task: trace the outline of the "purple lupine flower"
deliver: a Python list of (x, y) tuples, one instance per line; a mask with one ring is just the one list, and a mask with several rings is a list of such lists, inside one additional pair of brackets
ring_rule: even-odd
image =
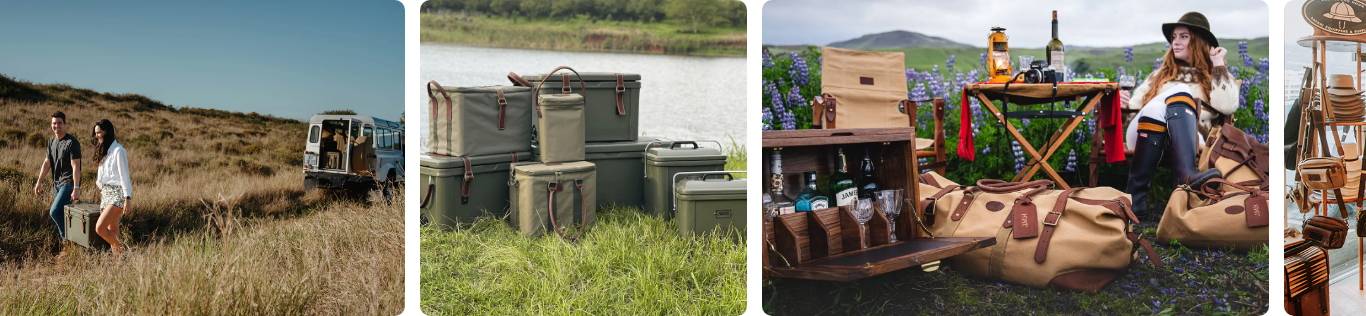
[(776, 67), (776, 65), (772, 60), (770, 54), (768, 50), (763, 50), (762, 52), (763, 68), (766, 69)]
[(789, 111), (784, 111), (782, 115), (781, 123), (784, 130), (796, 130), (796, 125), (795, 116)]
[(911, 68), (907, 68), (905, 71), (906, 76), (906, 80), (909, 82), (911, 81), (915, 81), (917, 77), (916, 71), (915, 70)]
[(1067, 158), (1065, 166), (1063, 171), (1070, 172), (1075, 172), (1077, 167), (1076, 162), (1077, 162), (1075, 150), (1069, 150), (1068, 158)]
[(956, 61), (956, 55), (950, 55), (946, 62), (946, 71), (951, 72), (952, 72), (954, 68), (954, 64)]
[(926, 101), (932, 99), (927, 94), (925, 86), (923, 83), (918, 83), (916, 87), (909, 91), (909, 96), (908, 96), (910, 100), (919, 102), (922, 101)]
[(810, 81), (810, 74), (808, 66), (804, 58), (794, 52), (790, 53), (790, 57), (793, 63), (792, 67), (789, 71), (789, 75), (794, 81), (795, 85), (804, 86)]
[(768, 107), (764, 107), (761, 111), (761, 116), (762, 116), (761, 120), (763, 123), (761, 127), (763, 131), (773, 130), (771, 126), (774, 123), (773, 118), (771, 111)]
[(1163, 61), (1163, 58), (1158, 58), (1154, 61), (1152, 69), (1156, 69), (1160, 68)]
[(806, 106), (808, 104), (806, 99), (801, 95), (800, 90), (798, 86), (793, 86), (787, 97), (788, 104), (790, 108), (794, 108)]
[(1134, 47), (1130, 46), (1124, 48), (1124, 52), (1126, 63), (1132, 63), (1133, 59), (1133, 48)]
[(782, 94), (778, 92), (776, 86), (773, 86), (771, 81), (770, 86), (767, 90), (769, 90), (770, 98), (772, 106), (776, 112), (780, 112), (784, 111), (785, 107), (783, 102), (783, 98)]
[(988, 54), (986, 53), (981, 53), (980, 56), (980, 64), (983, 69), (987, 68), (987, 62)]
[(1268, 72), (1270, 67), (1269, 63), (1269, 59), (1265, 58), (1261, 58), (1259, 64), (1258, 70), (1259, 72), (1264, 74)]

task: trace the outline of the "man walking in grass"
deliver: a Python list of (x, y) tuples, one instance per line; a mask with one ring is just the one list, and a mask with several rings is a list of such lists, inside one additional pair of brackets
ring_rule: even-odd
[[(74, 136), (67, 133), (66, 127), (66, 115), (59, 111), (52, 114), (50, 127), (54, 134), (53, 138), (49, 139), (45, 158), (33, 190), (36, 195), (41, 196), (42, 180), (48, 173), (52, 172), (52, 185), (54, 189), (54, 200), (49, 211), (51, 217), (57, 225), (59, 234), (65, 246), (65, 229), (64, 207), (79, 199), (81, 146)], [(66, 247), (63, 247), (61, 256), (66, 255)]]

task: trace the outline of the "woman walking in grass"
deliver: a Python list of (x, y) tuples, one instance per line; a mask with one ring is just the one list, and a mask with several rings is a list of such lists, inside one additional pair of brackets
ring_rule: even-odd
[(104, 119), (96, 123), (92, 132), (92, 138), (96, 144), (93, 159), (98, 167), (98, 174), (96, 182), (101, 191), (101, 200), (100, 205), (102, 212), (96, 224), (96, 232), (110, 244), (115, 256), (120, 256), (124, 253), (125, 247), (119, 240), (120, 234), (118, 227), (119, 220), (122, 215), (132, 213), (130, 205), (131, 195), (131, 181), (127, 154), (125, 149), (116, 142), (115, 129), (110, 120)]

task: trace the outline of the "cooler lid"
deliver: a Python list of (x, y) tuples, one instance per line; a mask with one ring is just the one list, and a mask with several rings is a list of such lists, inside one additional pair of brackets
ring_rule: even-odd
[(641, 137), (636, 141), (602, 142), (588, 142), (585, 147), (586, 153), (603, 153), (632, 152), (641, 153), (652, 143), (656, 142), (665, 143), (669, 143), (668, 141), (664, 141), (651, 137)]
[(578, 162), (555, 163), (548, 164), (540, 163), (535, 163), (513, 166), (514, 171), (518, 174), (531, 175), (550, 175), (559, 172), (572, 172), (593, 171), (597, 167), (593, 163), (585, 161), (576, 161)]
[(675, 187), (675, 192), (681, 195), (720, 195), (743, 194), (747, 192), (746, 178), (731, 178), (724, 174), (708, 174), (704, 179), (692, 178), (680, 180)]
[[(420, 166), (426, 168), (444, 169), (453, 168), (464, 168), (464, 163), (461, 157), (438, 155), (427, 153), (420, 155)], [(499, 155), (491, 155), (468, 157), (472, 166), (495, 164), (509, 163), (513, 162), (513, 154), (503, 154)], [(517, 161), (532, 161), (532, 154), (529, 152), (517, 152)]]
[(700, 147), (697, 143), (710, 143), (719, 144), (719, 142), (711, 141), (674, 141), (670, 144), (662, 145), (658, 147), (651, 147), (646, 150), (646, 157), (648, 161), (660, 162), (673, 161), (720, 161), (723, 165), (727, 157), (720, 148), (706, 147)]
[[(615, 82), (617, 73), (605, 72), (578, 72), (585, 82), (606, 81), (610, 81)], [(561, 81), (559, 74), (568, 74), (571, 82), (578, 82), (578, 77), (574, 76), (574, 72), (565, 71), (561, 71), (554, 76), (558, 78), (554, 78), (550, 79), (547, 84), (552, 83), (557, 83)], [(638, 74), (634, 74), (622, 73), (624, 81), (639, 81), (642, 77)], [(536, 74), (538, 75), (527, 76), (523, 79), (534, 82), (542, 80), (547, 74)]]

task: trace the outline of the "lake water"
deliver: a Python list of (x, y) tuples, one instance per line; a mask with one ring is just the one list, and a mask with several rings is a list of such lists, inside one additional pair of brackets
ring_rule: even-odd
[[(421, 46), (421, 83), (435, 80), (445, 86), (470, 86), (509, 85), (506, 74), (511, 71), (523, 76), (543, 74), (559, 66), (569, 66), (580, 72), (636, 73), (641, 75), (639, 131), (646, 136), (678, 140), (716, 140), (728, 145), (732, 136), (736, 144), (745, 144), (745, 59), (738, 57), (702, 57), (533, 50), (477, 47), (423, 42)], [(422, 139), (428, 138), (428, 113), (423, 112), (421, 124)], [(422, 97), (424, 108), (428, 101), (424, 91)]]

